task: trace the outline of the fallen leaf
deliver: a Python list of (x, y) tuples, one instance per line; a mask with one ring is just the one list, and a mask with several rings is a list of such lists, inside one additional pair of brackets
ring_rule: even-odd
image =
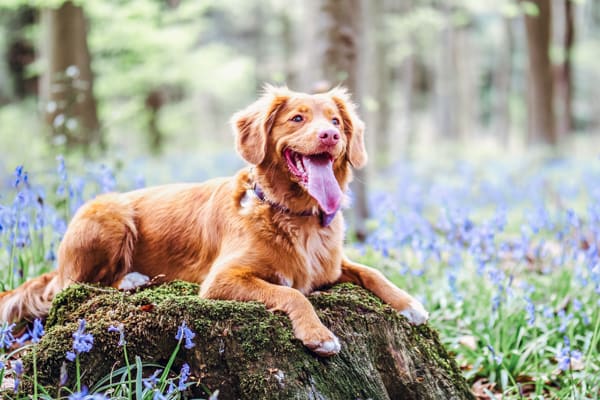
[(458, 343), (472, 350), (476, 350), (477, 348), (477, 340), (474, 336), (470, 335), (467, 335), (463, 336), (458, 339)]
[(484, 400), (491, 400), (502, 399), (502, 395), (499, 393), (495, 393), (493, 392), (496, 385), (494, 382), (489, 382), (486, 378), (481, 378), (474, 382), (471, 389), (473, 394), (477, 399)]

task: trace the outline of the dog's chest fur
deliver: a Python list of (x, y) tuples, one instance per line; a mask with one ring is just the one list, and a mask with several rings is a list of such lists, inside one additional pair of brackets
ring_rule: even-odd
[(277, 284), (293, 287), (306, 294), (317, 288), (331, 284), (337, 280), (341, 274), (342, 242), (343, 221), (340, 214), (328, 228), (321, 227), (316, 216), (313, 216), (314, 220), (308, 223), (304, 222), (301, 228), (297, 226), (290, 220), (281, 225), (279, 236), (273, 243), (276, 247), (284, 247), (289, 257), (285, 260), (274, 260), (278, 263)]

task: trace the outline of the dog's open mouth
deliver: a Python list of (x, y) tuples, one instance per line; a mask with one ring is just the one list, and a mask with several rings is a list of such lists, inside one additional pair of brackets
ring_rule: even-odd
[(324, 153), (309, 155), (303, 155), (288, 148), (283, 152), (290, 171), (300, 182), (305, 187), (308, 192), (318, 203), (321, 209), (327, 214), (335, 213), (339, 209), (343, 194), (335, 177), (333, 169), (333, 158), (329, 153)]

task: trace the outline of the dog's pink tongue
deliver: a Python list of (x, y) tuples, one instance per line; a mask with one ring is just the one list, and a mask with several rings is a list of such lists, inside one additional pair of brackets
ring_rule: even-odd
[(334, 175), (333, 168), (333, 162), (328, 155), (319, 155), (315, 156), (303, 156), (303, 163), (308, 176), (308, 191), (311, 196), (317, 200), (322, 211), (328, 214), (335, 213), (339, 208), (343, 194)]

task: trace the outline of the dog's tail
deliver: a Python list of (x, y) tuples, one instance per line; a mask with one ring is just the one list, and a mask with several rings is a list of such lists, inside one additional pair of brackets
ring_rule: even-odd
[(0, 321), (15, 322), (24, 319), (30, 320), (35, 318), (48, 316), (47, 315), (54, 297), (63, 287), (57, 271), (53, 271), (29, 280), (22, 285), (12, 290), (0, 293)]

